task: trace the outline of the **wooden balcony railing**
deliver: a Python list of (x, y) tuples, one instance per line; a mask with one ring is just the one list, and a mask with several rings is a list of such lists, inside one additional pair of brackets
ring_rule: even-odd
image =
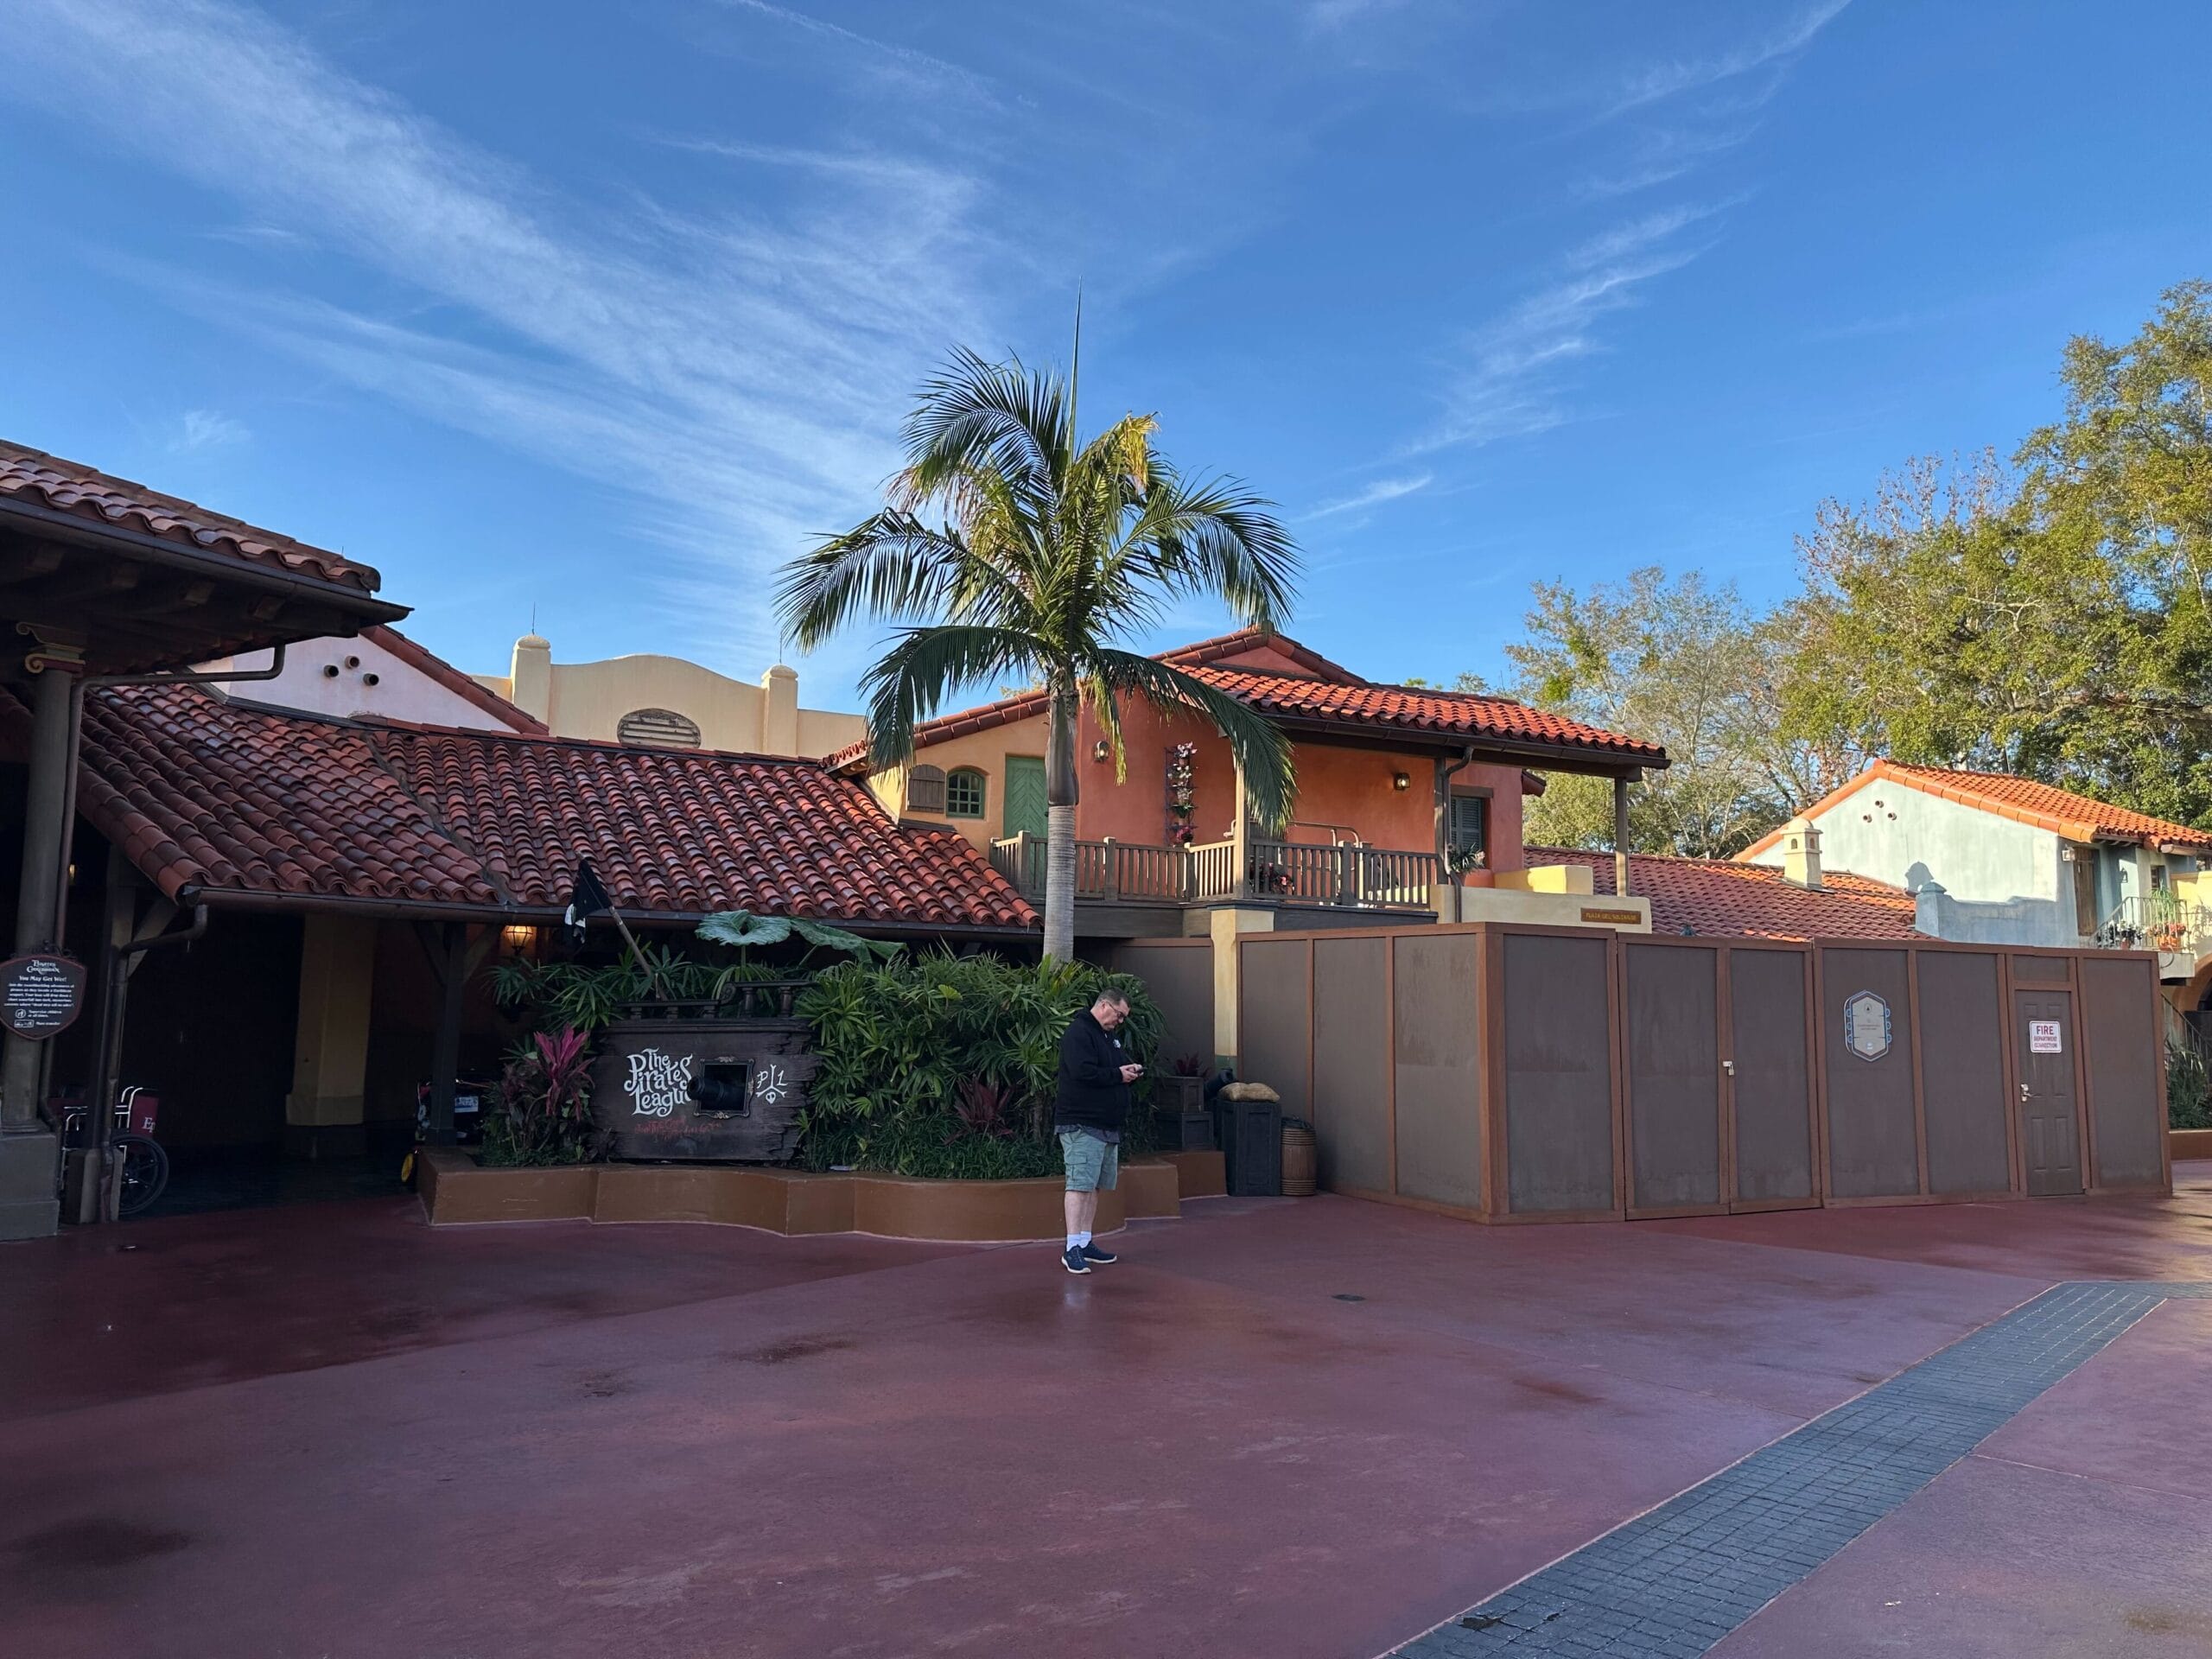
[[(1240, 848), (1235, 841), (1174, 848), (1099, 840), (1076, 843), (1075, 891), (1078, 901), (1125, 905), (1217, 904), (1249, 899), (1381, 910), (1426, 910), (1433, 906), (1439, 861), (1432, 853), (1371, 848), (1351, 843), (1330, 846), (1253, 839)], [(991, 861), (1006, 879), (1032, 901), (1043, 898), (1046, 884), (1046, 842), (1024, 835), (992, 842)]]

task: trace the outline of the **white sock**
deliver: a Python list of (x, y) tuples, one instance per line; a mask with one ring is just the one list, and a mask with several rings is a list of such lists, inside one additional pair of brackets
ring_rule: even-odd
[(1067, 1234), (1067, 1249), (1077, 1249), (1086, 1246), (1090, 1243), (1091, 1234), (1088, 1230), (1077, 1233)]

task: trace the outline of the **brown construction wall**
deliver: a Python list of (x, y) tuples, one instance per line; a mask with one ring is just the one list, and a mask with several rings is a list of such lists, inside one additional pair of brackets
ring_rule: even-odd
[(1727, 952), (1728, 1008), (1732, 1078), (1732, 1207), (1763, 1208), (1818, 1202), (1815, 1174), (1815, 1109), (1809, 1007), (1809, 952), (1804, 950), (1732, 947)]
[(2088, 1078), (2092, 1156), (2090, 1185), (2096, 1189), (2137, 1188), (2164, 1190), (2171, 1185), (2163, 1113), (2154, 1116), (2139, 1109), (2145, 1096), (2164, 1100), (2164, 1054), (2157, 1016), (2155, 970), (2148, 959), (2084, 957), (2079, 965), (2084, 1058)]
[(1215, 1055), (1213, 955), (1210, 939), (1122, 941), (1107, 954), (1107, 965), (1115, 971), (1141, 978), (1162, 1014), (1164, 1027), (1157, 1068), (1164, 1070), (1176, 1062), (1195, 1055), (1210, 1072)]
[[(2028, 950), (1943, 944), (1758, 943), (1630, 937), (1605, 931), (1476, 924), (1246, 935), (1238, 943), (1245, 1075), (1275, 1084), (1287, 1112), (1314, 1122), (1325, 1186), (1500, 1220), (1591, 1218), (2026, 1195), (2017, 1056), (2030, 1032), (2012, 988), (2021, 984), (2058, 995), (2078, 1059), (2091, 1190), (2165, 1191), (2169, 1178), (2153, 961), (2133, 953)], [(1844, 1006), (1857, 992), (1874, 992), (1889, 1008), (1888, 1050), (1866, 1059), (1847, 1040)]]
[(1503, 1110), (1507, 1206), (1512, 1214), (1587, 1214), (1610, 1212), (1615, 1206), (1615, 1098), (1612, 1060), (1610, 969), (1613, 936), (1508, 932), (1503, 934)]
[(1623, 942), (1630, 1189), (1631, 1212), (1722, 1208), (1721, 1058), (1719, 1025), (1719, 952), (1717, 947)]
[(1460, 1209), (1479, 1210), (1484, 1201), (1484, 1138), (1480, 1104), (1483, 1054), (1479, 1006), (1482, 939), (1471, 932), (1425, 930), (1390, 939), (1391, 958), (1395, 1192), (1409, 1198)]
[[(1823, 947), (1820, 953), (1827, 1152), (1827, 1193), (1836, 1198), (1890, 1198), (1916, 1195), (1921, 1190), (1908, 954), (1906, 950)], [(1844, 1006), (1853, 995), (1869, 990), (1886, 1001), (1893, 1021), (1887, 1052), (1869, 1060), (1844, 1044)]]
[(1927, 1192), (1942, 1196), (2003, 1193), (2011, 1189), (2010, 1099), (2005, 1060), (2007, 1035), (1998, 953), (1925, 950), (1916, 952), (1918, 1033), (1928, 1173)]
[(1308, 1071), (1313, 1046), (1312, 941), (1309, 938), (1254, 935), (1240, 942), (1239, 1007), (1239, 1076), (1244, 1079), (1268, 1084), (1278, 1090), (1284, 1115), (1313, 1120)]
[(1388, 938), (1364, 934), (1345, 938), (1318, 938), (1312, 942), (1313, 1080), (1311, 1114), (1316, 1124), (1323, 1179), (1334, 1186), (1382, 1192), (1391, 1191), (1391, 1130), (1390, 1121), (1391, 1016)]

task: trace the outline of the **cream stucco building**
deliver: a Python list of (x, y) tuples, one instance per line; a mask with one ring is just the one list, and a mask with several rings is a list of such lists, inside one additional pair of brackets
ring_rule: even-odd
[(515, 642), (508, 676), (474, 676), (477, 683), (518, 707), (561, 736), (769, 754), (820, 757), (858, 741), (867, 734), (863, 716), (800, 708), (797, 671), (780, 664), (770, 668), (757, 684), (737, 680), (696, 663), (651, 653), (580, 663), (554, 663), (550, 641), (533, 632)]

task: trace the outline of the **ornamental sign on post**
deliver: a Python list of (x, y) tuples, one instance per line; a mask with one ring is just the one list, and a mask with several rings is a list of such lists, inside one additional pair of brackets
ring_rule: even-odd
[(1892, 1044), (1891, 1009), (1885, 999), (1874, 992), (1861, 990), (1846, 999), (1843, 1007), (1846, 1046), (1857, 1057), (1870, 1062), (1880, 1060), (1890, 1052)]
[(19, 1037), (38, 1040), (51, 1037), (72, 1025), (81, 1010), (86, 975), (83, 965), (67, 957), (53, 955), (28, 955), (0, 962), (0, 1027)]

